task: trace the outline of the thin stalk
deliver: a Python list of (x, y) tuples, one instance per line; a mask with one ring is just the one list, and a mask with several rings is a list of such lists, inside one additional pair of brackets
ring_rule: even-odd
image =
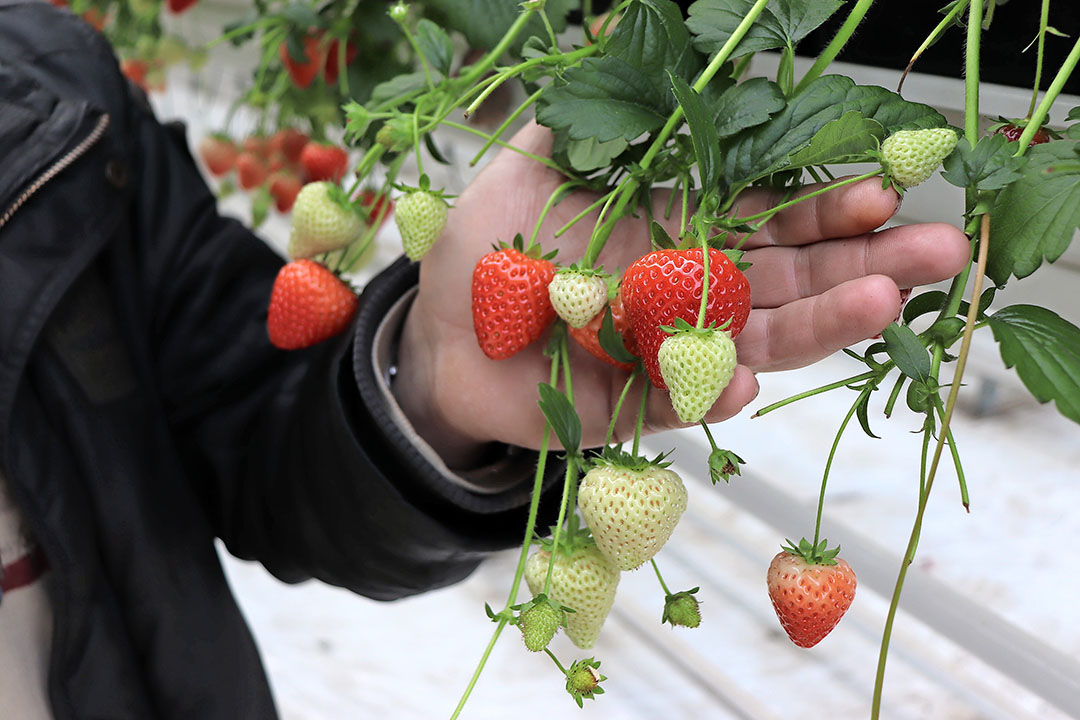
[(500, 618), (496, 628), (483, 653), (481, 659), (470, 680), (459, 702), (449, 720), (457, 720), (460, 714), (469, 698), (490, 655), (501, 634), (507, 623), (506, 618)]
[(896, 92), (900, 93), (904, 83), (914, 64), (926, 49), (939, 39), (944, 32), (955, 20), (958, 15), (966, 9), (968, 0), (963, 0), (952, 7), (952, 8), (931, 32), (930, 34), (913, 54), (908, 64), (902, 74)]
[(887, 418), (891, 417), (892, 412), (901, 390), (906, 379), (906, 376), (902, 373), (900, 373), (886, 403), (884, 410), (884, 416)]
[(562, 168), (549, 158), (546, 158), (524, 150), (482, 131), (463, 124), (446, 120), (443, 120), (441, 124), (488, 140), (493, 139), (495, 143), (502, 147), (527, 157), (545, 166), (562, 173)]
[[(751, 418), (758, 417), (800, 400), (867, 380), (875, 379), (880, 373), (888, 371), (886, 370), (874, 370), (827, 384), (789, 397), (760, 409), (753, 414)], [(892, 365), (890, 361), (885, 367), (891, 369)]]
[(554, 663), (564, 675), (568, 672), (567, 671), (550, 649), (546, 646), (543, 651), (551, 658)]
[(632, 455), (637, 456), (639, 448), (639, 444), (643, 429), (645, 412), (647, 403), (649, 387), (649, 383), (645, 383), (643, 389), (635, 426), (635, 430), (632, 447)]
[(535, 244), (537, 240), (543, 222), (553, 206), (563, 193), (571, 188), (581, 184), (579, 181), (572, 180), (564, 183), (551, 193), (536, 222), (531, 236), (529, 245)]
[(797, 95), (801, 92), (812, 82), (817, 79), (832, 62), (846, 44), (873, 3), (873, 0), (859, 0), (856, 4), (836, 35), (795, 87), (793, 95)]
[(1078, 37), (1070, 53), (1059, 70), (1043, 98), (1032, 115), (1019, 141), (1019, 148), (1015, 154), (1019, 156), (1025, 153), (1033, 136), (1046, 120), (1050, 108), (1062, 90), (1080, 60), (1080, 37)]
[(657, 564), (656, 563), (654, 558), (651, 558), (650, 561), (660, 585), (666, 596), (670, 596), (671, 593), (668, 587), (664, 581)]
[(518, 118), (521, 114), (535, 102), (543, 91), (542, 87), (529, 96), (518, 108), (513, 111), (495, 131), (492, 136), (480, 149), (470, 162), (470, 166), (475, 166), (483, 156), (492, 146)]
[(524, 12), (520, 13), (514, 22), (496, 46), (475, 64), (471, 66), (469, 70), (462, 78), (462, 84), (470, 85), (489, 70), (500, 57), (506, 52), (517, 36), (524, 28), (535, 11), (527, 8)]
[(839, 188), (881, 175), (883, 171), (880, 168), (860, 175), (845, 179), (779, 204), (765, 211), (733, 220), (733, 224), (751, 223), (759, 219), (766, 218), (800, 203)]
[(1029, 119), (1035, 110), (1041, 83), (1041, 77), (1044, 57), (1045, 41), (1048, 25), (1049, 0), (1042, 0), (1040, 18), (1040, 25), (1037, 43), (1037, 57), (1035, 75), (1033, 83), (1032, 97), (1030, 103), (1027, 116)]
[(828, 456), (821, 483), (816, 516), (815, 530), (813, 544), (815, 548), (818, 547), (827, 482), (839, 443), (851, 419), (855, 414), (867, 391), (862, 390), (844, 418), (835, 437)]
[(638, 370), (636, 367), (626, 381), (615, 406), (609, 426), (605, 440), (605, 445), (608, 446), (612, 443), (616, 424), (625, 400), (627, 397), (632, 385), (638, 374)]
[(595, 201), (555, 232), (554, 237), (558, 238), (576, 224), (589, 214), (609, 202), (609, 198), (615, 195), (616, 191), (615, 189)]
[(548, 16), (545, 10), (541, 7), (539, 13), (549, 37), (553, 48), (558, 47), (558, 39)]
[[(951, 385), (938, 439), (930, 466), (909, 542), (892, 597), (883, 634), (873, 696), (871, 720), (879, 719), (885, 668), (891, 634), (906, 574), (920, 534), (928, 498), (935, 478), (943, 448), (948, 436), (951, 419), (970, 348), (971, 339), (978, 311), (978, 302), (981, 292), (988, 254), (990, 217), (983, 214), (980, 225), (980, 241), (977, 272), (974, 279), (970, 305), (955, 374)], [(980, 0), (973, 0), (973, 9)]]
[(702, 296), (700, 304), (696, 327), (699, 331), (703, 328), (706, 313), (710, 280), (710, 256), (708, 244), (704, 237), (705, 233), (702, 233), (701, 245), (703, 257), (702, 261), (703, 267)]

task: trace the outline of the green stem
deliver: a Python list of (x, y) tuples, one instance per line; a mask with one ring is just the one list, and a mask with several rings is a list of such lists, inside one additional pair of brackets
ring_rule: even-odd
[(529, 243), (530, 246), (536, 244), (541, 227), (551, 209), (566, 191), (581, 184), (579, 181), (572, 180), (564, 183), (551, 193), (536, 222)]
[(842, 187), (881, 175), (883, 172), (880, 168), (860, 175), (848, 178), (779, 204), (765, 211), (733, 220), (732, 224), (741, 224), (750, 223), (763, 218), (767, 218), (781, 211), (805, 201)]
[(873, 370), (809, 390), (789, 397), (760, 409), (753, 414), (751, 418), (758, 417), (800, 400), (867, 380), (871, 380), (883, 376), (892, 366), (891, 361), (884, 365), (881, 370)]
[(812, 82), (817, 79), (832, 62), (846, 44), (853, 34), (872, 4), (874, 0), (859, 0), (856, 4), (836, 35), (795, 87), (793, 95), (797, 95), (801, 92)]
[(670, 596), (671, 593), (668, 587), (665, 583), (658, 567), (656, 563), (654, 558), (650, 558), (650, 562), (659, 582), (660, 585), (666, 596)]
[(576, 482), (577, 472), (576, 464), (572, 456), (567, 459), (567, 465), (564, 480), (564, 486), (561, 501), (560, 510), (553, 534), (551, 555), (552, 559), (548, 564), (543, 593), (550, 596), (551, 584), (555, 562), (554, 558), (559, 550), (559, 545), (562, 529), (570, 501), (572, 483)]
[(699, 308), (699, 312), (696, 324), (696, 329), (701, 330), (704, 326), (710, 281), (710, 256), (708, 244), (705, 238), (705, 233), (701, 233), (701, 240), (703, 259), (702, 258), (703, 269), (702, 296)]
[(1044, 58), (1045, 40), (1048, 24), (1049, 0), (1042, 0), (1040, 19), (1040, 25), (1038, 37), (1036, 69), (1033, 84), (1032, 96), (1028, 110), (1027, 117), (1030, 118), (1035, 110), (1041, 83), (1041, 77)]
[(1062, 90), (1080, 60), (1080, 38), (1078, 38), (1073, 47), (1029, 121), (1019, 140), (1019, 147), (1015, 155), (1019, 156), (1026, 152), (1032, 138), (1045, 121), (1049, 113), (1050, 108)]
[(449, 720), (456, 720), (459, 716), (469, 698), (490, 655), (496, 643), (507, 623), (506, 618), (500, 619), (496, 628), (483, 653), (481, 659), (470, 680), (458, 704)]
[(643, 387), (642, 396), (640, 401), (638, 414), (636, 420), (635, 429), (632, 447), (632, 454), (636, 457), (638, 453), (640, 440), (643, 431), (644, 419), (647, 403), (649, 388), (649, 383), (646, 382)]
[(539, 13), (549, 37), (553, 48), (557, 48), (558, 44), (557, 34), (555, 33), (545, 9), (541, 9)]
[(922, 43), (913, 54), (899, 81), (897, 89), (897, 93), (901, 92), (905, 80), (914, 64), (922, 54), (927, 49), (938, 40), (943, 33), (948, 29), (955, 20), (958, 15), (966, 9), (968, 0), (962, 0), (961, 2), (957, 2)]
[(551, 658), (554, 663), (564, 675), (568, 672), (567, 671), (550, 649), (551, 648), (545, 647), (544, 652)]
[(470, 167), (476, 165), (483, 156), (518, 118), (526, 109), (533, 105), (545, 88), (540, 88), (531, 95), (516, 109), (510, 114), (485, 143), (469, 163)]
[(546, 158), (524, 150), (475, 128), (460, 123), (444, 120), (440, 124), (486, 139), (493, 139), (495, 143), (502, 147), (522, 155), (561, 173), (563, 172), (561, 167), (549, 158)]
[(965, 136), (972, 148), (978, 142), (979, 130), (980, 49), (983, 13), (983, 0), (971, 0), (969, 9), (968, 28), (965, 61)]
[(884, 416), (887, 418), (891, 417), (892, 412), (899, 395), (907, 376), (902, 373), (900, 373), (886, 403), (884, 410)]
[(616, 423), (621, 412), (622, 407), (632, 385), (638, 374), (638, 369), (636, 366), (634, 371), (630, 374), (621, 392), (614, 409), (605, 440), (605, 446), (611, 445), (613, 440)]
[(610, 198), (615, 195), (616, 191), (616, 189), (602, 196), (579, 213), (562, 227), (555, 232), (554, 237), (558, 238), (572, 227), (594, 211), (608, 203)]
[(502, 55), (506, 53), (512, 43), (524, 28), (535, 11), (531, 9), (527, 9), (519, 15), (497, 45), (466, 72), (462, 77), (462, 85), (470, 85), (487, 72)]
[(859, 405), (863, 402), (864, 398), (868, 393), (871, 386), (861, 391), (855, 402), (848, 411), (835, 437), (828, 456), (821, 483), (817, 510), (813, 546), (817, 548), (820, 538), (820, 533), (827, 482), (839, 443), (851, 419), (855, 414)]

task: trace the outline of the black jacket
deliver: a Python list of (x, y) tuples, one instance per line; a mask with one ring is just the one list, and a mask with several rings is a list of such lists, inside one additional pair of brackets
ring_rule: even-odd
[(284, 353), (268, 345), (264, 312), (280, 259), (240, 224), (220, 217), (181, 134), (158, 123), (118, 71), (107, 43), (82, 20), (43, 2), (0, 0), (0, 466), (51, 566), (50, 590), (55, 622), (49, 692), (56, 718), (228, 720), (276, 716), (254, 642), (222, 575), (214, 538), (239, 557), (258, 560), (285, 582), (317, 578), (378, 599), (391, 599), (460, 581), (489, 551), (520, 542), (531, 477), (499, 493), (482, 495), (454, 484), (424, 458), (381, 395), (371, 344), (387, 310), (416, 284), (416, 266), (400, 261), (366, 288), (353, 331), (306, 351)]

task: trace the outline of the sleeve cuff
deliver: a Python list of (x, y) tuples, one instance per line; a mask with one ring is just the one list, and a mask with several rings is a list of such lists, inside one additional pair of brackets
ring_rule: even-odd
[[(419, 266), (402, 258), (371, 281), (362, 295), (353, 344), (353, 368), (362, 402), (368, 407), (375, 425), (402, 458), (408, 474), (439, 499), (466, 510), (484, 514), (503, 512), (529, 503), (538, 456), (536, 452), (494, 442), (484, 464), (468, 471), (452, 471), (414, 428), (396, 401), (390, 387), (396, 359), (396, 350), (405, 319), (417, 292)], [(560, 473), (559, 463), (549, 463), (545, 487)]]

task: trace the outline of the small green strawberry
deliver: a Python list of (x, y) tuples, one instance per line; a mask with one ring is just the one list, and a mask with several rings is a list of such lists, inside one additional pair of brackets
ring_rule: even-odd
[(600, 551), (620, 570), (632, 570), (651, 559), (669, 539), (687, 505), (687, 493), (681, 477), (661, 464), (662, 457), (651, 461), (608, 448), (594, 463), (594, 467), (584, 476), (579, 486), (578, 505)]
[(696, 587), (690, 590), (677, 592), (666, 596), (662, 619), (662, 623), (669, 623), (674, 627), (679, 626), (691, 628), (696, 628), (700, 626), (701, 618), (699, 602), (693, 595), (700, 589)]
[(737, 362), (736, 346), (726, 331), (713, 328), (696, 329), (680, 318), (676, 320), (676, 326), (669, 329), (673, 334), (661, 343), (657, 357), (662, 377), (669, 390), (671, 402), (680, 420), (686, 423), (697, 423), (703, 418), (732, 379)]
[(551, 600), (574, 611), (567, 615), (566, 634), (577, 647), (584, 649), (592, 647), (613, 604), (620, 574), (594, 544), (586, 542), (575, 543), (569, 540), (566, 544), (561, 543), (553, 559), (550, 550), (537, 550), (527, 561), (524, 575), (531, 592), (538, 595), (544, 588), (549, 564), (553, 564), (549, 596)]
[(365, 228), (365, 224), (349, 202), (343, 190), (334, 183), (321, 181), (306, 184), (298, 193), (293, 204), (288, 254), (292, 259), (307, 258), (344, 247), (358, 238)]
[(558, 270), (548, 286), (548, 290), (551, 303), (559, 317), (573, 328), (582, 328), (601, 312), (608, 301), (608, 285), (603, 275), (592, 269), (579, 269), (576, 265), (569, 268)]
[(565, 627), (567, 622), (567, 614), (564, 609), (541, 593), (527, 603), (513, 608), (520, 611), (516, 621), (522, 633), (525, 646), (531, 651), (539, 652), (545, 649), (560, 627)]
[(426, 190), (415, 190), (398, 199), (395, 208), (394, 217), (402, 239), (404, 252), (410, 260), (417, 261), (424, 257), (443, 231), (447, 221), (448, 207), (444, 199), (439, 195)]
[(576, 660), (566, 672), (567, 681), (566, 686), (567, 691), (572, 696), (579, 707), (583, 707), (583, 699), (592, 699), (605, 692), (599, 684), (608, 678), (597, 671), (601, 663), (593, 658)]
[(957, 142), (956, 132), (950, 128), (934, 128), (917, 130), (900, 130), (886, 138), (881, 147), (881, 155), (888, 176), (898, 185), (904, 188), (909, 188), (919, 184), (930, 178), (944, 160), (953, 150)]

